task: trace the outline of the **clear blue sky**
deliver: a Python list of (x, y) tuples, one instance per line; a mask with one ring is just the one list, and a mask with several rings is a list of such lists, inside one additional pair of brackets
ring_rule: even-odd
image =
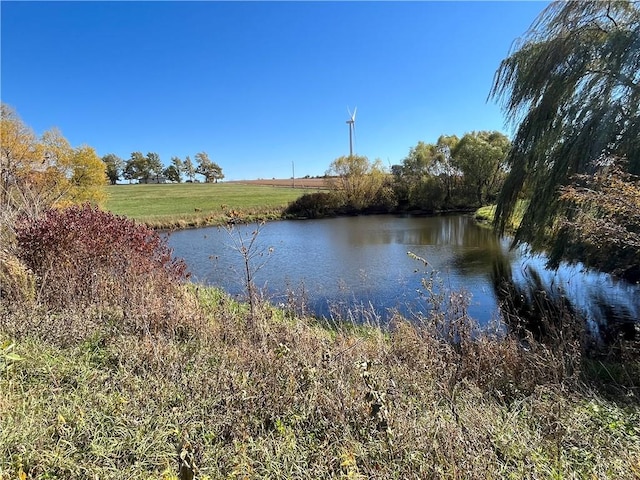
[(222, 167), (227, 179), (290, 177), (294, 162), (296, 176), (323, 175), (334, 158), (350, 153), (346, 109), (357, 107), (355, 152), (389, 164), (400, 163), (417, 141), (435, 142), (440, 134), (461, 134), (474, 130), (498, 130), (511, 133), (498, 104), (486, 101), (494, 73), (515, 39), (523, 34), (548, 2), (55, 2), (14, 2), (3, 0), (1, 4), (1, 96), (37, 134), (56, 126), (74, 146), (89, 144), (102, 156), (111, 152), (127, 160), (133, 151), (157, 152), (166, 165), (172, 156), (184, 157), (204, 150)]

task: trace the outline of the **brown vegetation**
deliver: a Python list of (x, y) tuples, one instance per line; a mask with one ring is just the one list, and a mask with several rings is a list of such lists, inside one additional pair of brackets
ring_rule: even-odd
[[(213, 289), (179, 284), (177, 276), (160, 276), (172, 289), (147, 288), (156, 277), (128, 275), (129, 290), (114, 288), (112, 302), (59, 302), (56, 291), (67, 301), (67, 278), (76, 278), (77, 258), (63, 258), (55, 267), (61, 274), (47, 275), (36, 269), (37, 290), (49, 293), (21, 303), (2, 296), (0, 308), (0, 478), (160, 478), (164, 479), (273, 478), (551, 478), (636, 478), (640, 472), (640, 372), (637, 361), (592, 363), (584, 357), (580, 339), (565, 331), (545, 339), (517, 336), (500, 328), (480, 330), (467, 313), (464, 294), (434, 290), (437, 275), (433, 271), (424, 281), (424, 299), (434, 307), (430, 314), (409, 321), (397, 315), (386, 329), (373, 324), (354, 324), (337, 317), (330, 323), (298, 315), (294, 298), (289, 308), (277, 309), (255, 296), (251, 308)], [(119, 263), (112, 258), (99, 269), (101, 282), (108, 282), (110, 272), (120, 278)], [(85, 226), (96, 211), (80, 211)], [(85, 256), (87, 252), (70, 247), (69, 255)], [(147, 265), (144, 256), (132, 265)], [(364, 317), (375, 318), (375, 312), (362, 312)]]

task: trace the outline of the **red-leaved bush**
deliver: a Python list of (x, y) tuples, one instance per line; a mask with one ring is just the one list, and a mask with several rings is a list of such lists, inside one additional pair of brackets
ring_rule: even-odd
[(159, 234), (145, 226), (100, 210), (89, 205), (72, 207), (62, 210), (50, 209), (37, 219), (26, 219), (19, 223), (17, 230), (18, 256), (36, 275), (39, 299), (49, 307), (55, 309), (74, 307), (117, 307), (127, 317), (135, 317), (137, 323), (141, 316), (153, 320), (149, 325), (172, 314), (170, 305), (176, 302), (177, 285), (187, 276), (184, 262), (173, 259), (171, 250)]

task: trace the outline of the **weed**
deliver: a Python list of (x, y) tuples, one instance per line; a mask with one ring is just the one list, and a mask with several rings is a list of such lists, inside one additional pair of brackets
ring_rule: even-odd
[(232, 249), (241, 256), (243, 269), (241, 276), (250, 310), (250, 315), (249, 320), (250, 326), (255, 332), (258, 326), (256, 312), (260, 299), (260, 293), (255, 283), (255, 276), (267, 263), (273, 251), (273, 247), (266, 247), (259, 242), (259, 236), (261, 231), (264, 226), (264, 222), (257, 223), (254, 229), (243, 229), (236, 226), (237, 223), (242, 221), (240, 214), (232, 210), (227, 213), (228, 219), (226, 229), (232, 244)]
[[(481, 330), (467, 314), (468, 296), (442, 289), (436, 272), (426, 272), (422, 295), (430, 307), (414, 323), (395, 314), (385, 329), (369, 305), (326, 321), (297, 315), (259, 300), (251, 307), (215, 289), (177, 283), (168, 290), (152, 290), (157, 277), (131, 276), (129, 303), (107, 303), (102, 295), (59, 298), (42, 293), (54, 285), (39, 283), (40, 298), (26, 308), (12, 308), (0, 300), (0, 339), (11, 338), (0, 354), (0, 414), (0, 478), (63, 479), (106, 478), (218, 479), (227, 478), (367, 478), (371, 479), (474, 478), (636, 478), (640, 469), (640, 406), (634, 392), (640, 381), (637, 358), (620, 367), (611, 358), (583, 369), (583, 349), (574, 349), (572, 336), (558, 330), (552, 341), (506, 329)], [(258, 234), (242, 236), (250, 276), (262, 257), (249, 256)], [(97, 264), (102, 276), (120, 264)], [(72, 273), (72, 266), (45, 266)], [(568, 318), (561, 325), (563, 329), (574, 328)], [(48, 279), (63, 278), (44, 269)], [(255, 321), (261, 334), (246, 326)], [(596, 390), (606, 379), (607, 389)]]

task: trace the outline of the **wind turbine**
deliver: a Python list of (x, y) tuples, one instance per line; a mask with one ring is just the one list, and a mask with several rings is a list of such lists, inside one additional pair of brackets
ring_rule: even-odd
[(354, 155), (353, 154), (353, 138), (355, 135), (355, 120), (357, 109), (357, 105), (354, 110), (353, 114), (352, 115), (348, 107), (347, 108), (348, 113), (350, 118), (346, 122), (349, 126), (349, 138), (350, 152), (350, 156)]

